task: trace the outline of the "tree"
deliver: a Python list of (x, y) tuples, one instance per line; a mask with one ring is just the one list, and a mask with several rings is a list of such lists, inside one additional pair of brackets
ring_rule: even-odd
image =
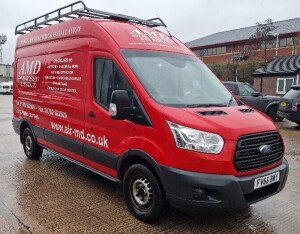
[(256, 50), (262, 47), (263, 47), (264, 51), (264, 60), (266, 64), (268, 59), (267, 56), (267, 50), (268, 46), (275, 46), (276, 41), (272, 32), (277, 28), (279, 27), (275, 26), (274, 25), (272, 19), (267, 19), (262, 24), (257, 22), (256, 25), (257, 25), (256, 32), (250, 36), (250, 39), (256, 39), (256, 46), (257, 46)]
[(221, 64), (208, 64), (208, 66), (213, 73), (221, 80), (233, 80), (235, 76), (235, 70), (237, 67), (238, 66), (230, 63), (223, 63)]
[(252, 73), (261, 66), (261, 61), (259, 60), (256, 61), (250, 60), (246, 61), (240, 61), (239, 64), (226, 63), (218, 64), (208, 64), (208, 66), (212, 71), (220, 80), (228, 81), (235, 81), (236, 70), (239, 66), (240, 73), (239, 77), (239, 81), (248, 83), (253, 84), (253, 78)]
[(246, 82), (252, 84), (254, 83), (253, 78), (253, 77), (252, 73), (257, 69), (261, 67), (261, 61), (257, 60), (248, 60), (240, 63), (240, 74), (239, 81), (244, 82)]

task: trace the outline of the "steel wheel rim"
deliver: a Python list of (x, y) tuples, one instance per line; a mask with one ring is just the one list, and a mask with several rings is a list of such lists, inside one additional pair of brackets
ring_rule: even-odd
[(25, 146), (26, 152), (30, 154), (32, 151), (33, 146), (33, 142), (32, 138), (28, 135), (25, 140)]
[(145, 178), (141, 176), (137, 177), (136, 177), (132, 180), (131, 187), (132, 198), (134, 203), (139, 209), (144, 210), (148, 210), (151, 206), (153, 202), (153, 197), (152, 188), (149, 181)]

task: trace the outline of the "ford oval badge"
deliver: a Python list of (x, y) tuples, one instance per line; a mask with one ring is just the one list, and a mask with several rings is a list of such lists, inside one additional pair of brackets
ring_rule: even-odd
[(261, 145), (258, 149), (258, 151), (262, 154), (267, 154), (271, 152), (272, 152), (272, 147), (269, 145)]

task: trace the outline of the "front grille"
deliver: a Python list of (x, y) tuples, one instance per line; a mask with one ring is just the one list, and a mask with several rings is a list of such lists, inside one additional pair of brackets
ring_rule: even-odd
[[(243, 136), (239, 138), (237, 143), (234, 161), (235, 168), (239, 171), (244, 171), (251, 170), (267, 166), (277, 162), (281, 160), (283, 156), (283, 147), (281, 139), (277, 132), (264, 132), (262, 133), (254, 134)], [(258, 148), (264, 145), (272, 146), (270, 152), (261, 153)]]

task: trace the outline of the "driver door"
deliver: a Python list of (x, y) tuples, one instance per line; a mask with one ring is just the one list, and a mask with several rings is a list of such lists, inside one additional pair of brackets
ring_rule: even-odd
[(135, 133), (135, 124), (128, 120), (115, 120), (110, 117), (108, 112), (112, 92), (115, 90), (124, 90), (128, 91), (130, 97), (132, 93), (132, 89), (123, 71), (112, 55), (105, 53), (92, 53), (90, 56), (91, 65), (89, 69), (90, 73), (90, 79), (87, 88), (86, 113), (85, 138), (84, 156), (97, 164), (98, 169), (114, 176), (116, 175), (118, 157), (131, 148), (131, 140)]

